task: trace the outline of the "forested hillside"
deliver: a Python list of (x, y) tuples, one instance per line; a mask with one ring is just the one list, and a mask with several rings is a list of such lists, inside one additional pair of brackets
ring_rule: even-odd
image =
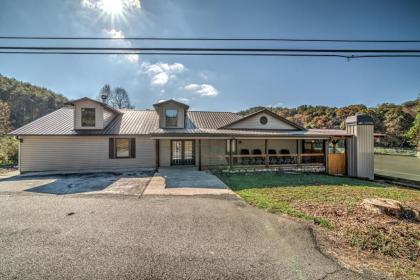
[(38, 87), (33, 85), (0, 75), (0, 102), (6, 103), (10, 110), (9, 129), (17, 128), (61, 107), (68, 100), (64, 96), (53, 92), (45, 88)]
[[(416, 140), (419, 136), (412, 133), (408, 133), (410, 129), (415, 125), (414, 121), (420, 110), (420, 97), (417, 100), (409, 101), (399, 105), (388, 103), (381, 104), (375, 107), (368, 107), (364, 105), (351, 105), (339, 108), (335, 107), (302, 105), (296, 108), (272, 107), (269, 109), (286, 118), (302, 125), (307, 128), (325, 128), (344, 129), (345, 126), (344, 121), (347, 117), (359, 113), (365, 113), (371, 115), (375, 121), (375, 132), (387, 134), (383, 143), (387, 146), (399, 147), (414, 146)], [(264, 107), (253, 107), (240, 112), (242, 114), (248, 114), (262, 109)]]
[(0, 75), (0, 165), (5, 165), (17, 163), (18, 141), (12, 137), (4, 136), (4, 134), (49, 113), (61, 107), (67, 100), (64, 96), (55, 93), (47, 89), (39, 87)]

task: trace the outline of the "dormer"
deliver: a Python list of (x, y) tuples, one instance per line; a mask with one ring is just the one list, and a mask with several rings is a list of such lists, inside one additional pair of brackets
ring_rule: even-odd
[(189, 106), (183, 103), (170, 99), (172, 100), (159, 101), (153, 105), (159, 116), (159, 128), (186, 128), (186, 116)]
[(72, 105), (74, 109), (74, 130), (96, 130), (103, 129), (113, 120), (115, 116), (116, 116), (122, 113), (104, 103), (86, 97), (79, 99), (70, 101), (65, 104), (68, 105)]

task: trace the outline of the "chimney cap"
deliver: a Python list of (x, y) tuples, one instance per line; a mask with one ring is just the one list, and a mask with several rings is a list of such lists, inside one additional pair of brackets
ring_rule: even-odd
[(348, 117), (345, 122), (350, 125), (373, 125), (374, 123), (374, 121), (372, 117), (368, 115), (364, 114), (356, 114), (358, 115)]

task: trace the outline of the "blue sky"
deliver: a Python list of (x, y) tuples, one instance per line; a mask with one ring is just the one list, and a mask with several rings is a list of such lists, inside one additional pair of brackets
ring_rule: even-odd
[[(126, 88), (136, 108), (150, 108), (152, 103), (160, 99), (176, 98), (189, 104), (193, 109), (206, 110), (236, 111), (257, 105), (294, 107), (302, 104), (340, 106), (361, 103), (371, 106), (385, 102), (399, 103), (416, 98), (420, 91), (420, 58), (350, 60), (331, 58), (240, 57), (122, 56), (8, 55), (1, 54), (0, 59), (0, 74), (49, 88), (70, 98), (96, 97), (100, 88), (106, 83)], [(333, 38), (358, 39), (420, 39), (420, 1), (372, 0), (368, 1), (298, 0), (214, 0), (210, 1), (190, 0), (141, 0), (141, 7), (137, 6), (137, 0), (125, 0), (124, 17), (112, 17), (97, 0), (2, 0), (0, 10), (0, 35), (69, 36), (98, 36), (245, 37)], [(282, 47), (362, 47), (358, 44), (311, 43), (303, 45), (295, 43), (282, 44), (264, 43), (144, 43), (121, 41), (117, 42), (101, 42), (102, 46), (163, 46)], [(420, 48), (420, 44), (363, 44), (365, 48), (373, 47)], [(0, 41), (2, 45), (30, 44), (71, 45), (71, 42), (26, 42)], [(72, 44), (87, 46), (98, 46), (98, 42), (73, 42)]]

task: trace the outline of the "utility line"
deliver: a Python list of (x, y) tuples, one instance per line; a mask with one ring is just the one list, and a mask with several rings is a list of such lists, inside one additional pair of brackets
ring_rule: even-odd
[(54, 47), (22, 46), (0, 46), (0, 50), (29, 50), (46, 51), (50, 50), (61, 51), (163, 51), (178, 52), (182, 51), (189, 52), (251, 52), (268, 52), (272, 53), (277, 52), (287, 52), (310, 53), (420, 53), (420, 49), (307, 49), (285, 48), (187, 48), (183, 47), (179, 48), (145, 47)]
[(374, 58), (420, 58), (420, 54), (418, 55), (412, 54), (396, 55), (390, 54), (392, 55), (350, 55), (328, 54), (296, 54), (290, 53), (286, 54), (282, 53), (196, 53), (198, 52), (193, 53), (177, 52), (176, 53), (170, 52), (74, 52), (40, 51), (0, 51), (0, 54), (25, 54), (48, 55), (164, 55), (187, 56), (261, 56), (290, 57), (319, 57), (342, 58), (351, 59)]
[(201, 37), (71, 37), (49, 36), (0, 36), (0, 39), (9, 40), (140, 40), (163, 41), (267, 41), (290, 42), (335, 42), (358, 43), (420, 43), (420, 39), (406, 40), (391, 40), (377, 39), (379, 40), (371, 39), (321, 39), (311, 38), (307, 39), (297, 38), (235, 38)]

